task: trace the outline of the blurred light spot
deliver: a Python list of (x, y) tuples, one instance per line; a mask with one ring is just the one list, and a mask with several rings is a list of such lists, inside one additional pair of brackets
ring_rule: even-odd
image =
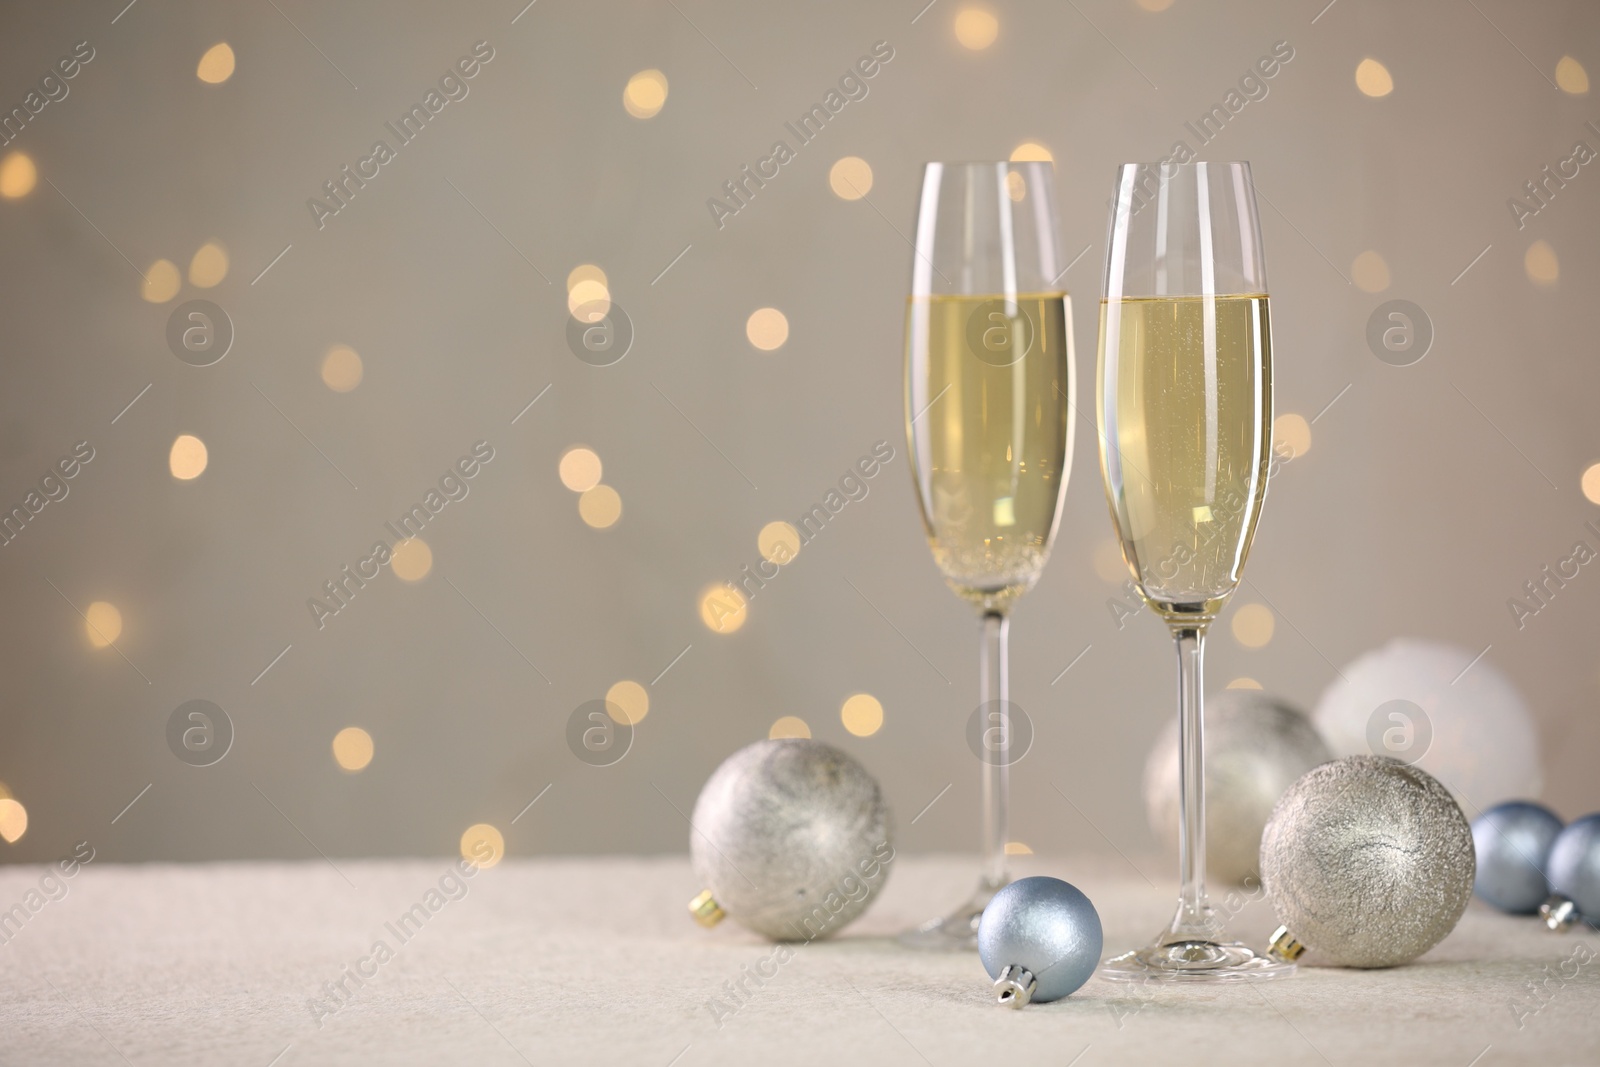
[(646, 689), (637, 682), (630, 680), (621, 680), (612, 685), (608, 690), (605, 697), (608, 707), (608, 712), (614, 720), (624, 725), (635, 725), (648, 715), (649, 699)]
[(605, 281), (593, 279), (584, 279), (579, 281), (569, 289), (568, 304), (569, 312), (573, 318), (582, 323), (596, 323), (605, 318), (611, 307), (611, 295)]
[(428, 544), (415, 536), (399, 542), (393, 549), (391, 555), (391, 566), (397, 577), (409, 582), (419, 581), (431, 571), (433, 556)]
[(622, 501), (617, 491), (609, 485), (597, 484), (583, 492), (579, 499), (579, 511), (581, 519), (589, 526), (598, 529), (608, 528), (617, 522), (622, 512)]
[(1559, 277), (1559, 261), (1556, 253), (1549, 243), (1541, 239), (1535, 241), (1528, 249), (1524, 259), (1525, 270), (1529, 279), (1536, 284), (1545, 285), (1554, 285)]
[(983, 50), (990, 46), (995, 40), (998, 34), (999, 25), (996, 16), (985, 8), (969, 6), (961, 9), (957, 14), (954, 24), (954, 32), (960, 44), (971, 50)]
[(858, 693), (848, 698), (841, 707), (841, 721), (848, 732), (859, 737), (873, 736), (882, 727), (884, 712), (881, 703), (870, 694)]
[(105, 648), (115, 642), (121, 634), (123, 625), (120, 611), (110, 602), (97, 601), (90, 604), (85, 612), (86, 631), (91, 645), (96, 648)]
[(1242, 646), (1253, 649), (1262, 647), (1269, 643), (1272, 638), (1275, 627), (1275, 618), (1271, 610), (1262, 604), (1249, 603), (1241, 606), (1233, 615), (1231, 627), (1234, 636)]
[(1026, 197), (1026, 183), (1021, 173), (1012, 171), (1007, 174), (1006, 180), (1007, 194), (1012, 201), (1019, 202)]
[(1558, 86), (1564, 91), (1573, 95), (1585, 95), (1589, 88), (1589, 80), (1584, 66), (1576, 59), (1569, 55), (1564, 55), (1558, 62), (1555, 69), (1555, 79)]
[(793, 716), (784, 716), (775, 721), (769, 730), (769, 739), (796, 738), (811, 738), (811, 733), (809, 727), (804, 720)]
[(181, 288), (182, 276), (176, 265), (165, 259), (159, 259), (145, 272), (141, 295), (146, 301), (154, 303), (163, 303), (173, 298)]
[(1260, 690), (1264, 687), (1259, 682), (1252, 678), (1245, 676), (1234, 679), (1227, 684), (1226, 689), (1247, 690)]
[(479, 868), (487, 868), (495, 866), (504, 857), (505, 845), (503, 836), (498, 829), (488, 823), (479, 823), (469, 827), (462, 835), (460, 842), (460, 852), (463, 859)]
[(172, 476), (179, 480), (191, 480), (203, 473), (208, 464), (208, 451), (203, 441), (196, 436), (185, 434), (177, 437), (171, 447), (169, 455), (169, 465)]
[(758, 533), (758, 551), (767, 561), (780, 565), (784, 565), (793, 560), (801, 548), (801, 541), (796, 527), (785, 521), (779, 520), (767, 523)]
[(1120, 544), (1115, 540), (1107, 540), (1100, 543), (1095, 549), (1093, 559), (1093, 567), (1097, 576), (1107, 582), (1119, 585), (1131, 577), (1129, 569), (1123, 558)]
[(738, 630), (745, 623), (747, 616), (747, 603), (745, 597), (736, 587), (725, 584), (715, 584), (702, 591), (699, 603), (700, 616), (704, 624), (714, 632), (725, 634)]
[(628, 82), (623, 95), (624, 107), (630, 115), (639, 119), (649, 119), (659, 113), (666, 101), (668, 94), (668, 81), (663, 73), (656, 69), (647, 69), (632, 76)]
[(1312, 441), (1312, 432), (1309, 424), (1301, 415), (1294, 413), (1286, 413), (1276, 418), (1273, 425), (1274, 450), (1280, 453), (1287, 450), (1290, 458), (1299, 458), (1309, 451)]
[(857, 200), (869, 193), (873, 184), (873, 174), (871, 166), (864, 159), (854, 156), (846, 156), (835, 162), (829, 171), (829, 184), (835, 195), (845, 200)]
[(1581, 485), (1584, 496), (1592, 503), (1600, 505), (1600, 461), (1586, 468), (1582, 476)]
[(1034, 851), (1029, 846), (1022, 842), (1016, 841), (1012, 841), (1006, 843), (1005, 850), (1005, 855), (1033, 855)]
[(13, 199), (23, 197), (34, 189), (37, 179), (37, 169), (30, 156), (20, 151), (14, 151), (6, 156), (0, 163), (0, 196)]
[(746, 327), (747, 337), (753, 346), (764, 351), (772, 351), (782, 346), (789, 336), (789, 325), (786, 316), (776, 308), (767, 307), (758, 309), (749, 316)]
[(584, 282), (598, 283), (602, 287), (608, 287), (608, 279), (604, 270), (595, 264), (580, 264), (570, 271), (567, 280), (567, 287), (570, 294), (575, 287)]
[(342, 393), (354, 390), (363, 380), (364, 370), (363, 363), (358, 353), (348, 345), (336, 344), (329, 349), (321, 365), (321, 376), (325, 385), (333, 391)]
[(25, 834), (28, 826), (28, 816), (25, 806), (12, 797), (0, 798), (0, 835), (9, 843), (14, 843)]
[(340, 730), (335, 736), (332, 742), (332, 751), (335, 759), (340, 768), (349, 772), (358, 772), (369, 766), (374, 754), (374, 743), (370, 734), (362, 728), (351, 726)]
[(1032, 141), (1025, 141), (1018, 145), (1012, 152), (1010, 156), (1010, 162), (1029, 162), (1036, 161), (1053, 162), (1053, 155), (1049, 149), (1040, 143)]
[(599, 484), (602, 474), (602, 462), (596, 453), (585, 447), (574, 447), (565, 452), (559, 461), (558, 470), (560, 479), (564, 486), (574, 492), (585, 492)]
[(1356, 69), (1355, 80), (1359, 90), (1364, 94), (1374, 98), (1384, 97), (1393, 91), (1394, 85), (1391, 74), (1384, 64), (1375, 59), (1367, 58), (1362, 60)]
[(201, 246), (192, 257), (188, 273), (190, 283), (200, 288), (211, 288), (223, 281), (229, 268), (229, 260), (225, 249), (220, 242), (210, 241)]
[(230, 45), (223, 41), (213, 46), (202, 55), (197, 68), (197, 76), (201, 81), (211, 84), (219, 84), (226, 81), (235, 72), (236, 58)]
[(1358, 288), (1369, 293), (1378, 293), (1388, 288), (1391, 278), (1387, 263), (1377, 251), (1368, 250), (1359, 254), (1351, 264), (1352, 279)]

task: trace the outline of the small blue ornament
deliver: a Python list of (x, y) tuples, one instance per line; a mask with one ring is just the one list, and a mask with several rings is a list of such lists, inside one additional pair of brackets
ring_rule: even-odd
[(980, 959), (995, 984), (999, 1004), (1019, 1008), (1030, 1001), (1047, 1002), (1065, 997), (1084, 985), (1099, 963), (1103, 945), (1101, 921), (1092, 903), (1080, 890), (1060, 879), (1039, 876), (1020, 879), (1001, 889), (986, 906), (977, 929)]
[(1550, 895), (1546, 874), (1551, 847), (1563, 828), (1560, 818), (1542, 805), (1526, 801), (1508, 801), (1489, 809), (1472, 822), (1472, 834), (1476, 855), (1475, 894), (1494, 907), (1511, 914), (1533, 914)]
[(1557, 837), (1551, 849), (1547, 869), (1551, 890), (1557, 895), (1570, 901), (1582, 918), (1592, 925), (1600, 925), (1600, 813), (1593, 813), (1573, 821)]

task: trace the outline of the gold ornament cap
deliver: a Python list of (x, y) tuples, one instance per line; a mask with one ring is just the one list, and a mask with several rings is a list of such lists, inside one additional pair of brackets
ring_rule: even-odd
[(1540, 905), (1539, 914), (1549, 930), (1560, 932), (1569, 929), (1578, 917), (1576, 905), (1572, 900), (1560, 894), (1555, 894)]
[(1273, 956), (1286, 961), (1296, 961), (1306, 950), (1305, 946), (1292, 935), (1287, 926), (1280, 926), (1272, 935), (1269, 946), (1269, 953)]
[(725, 912), (714, 898), (710, 890), (705, 890), (689, 902), (688, 908), (695, 921), (707, 928), (715, 927), (725, 916)]

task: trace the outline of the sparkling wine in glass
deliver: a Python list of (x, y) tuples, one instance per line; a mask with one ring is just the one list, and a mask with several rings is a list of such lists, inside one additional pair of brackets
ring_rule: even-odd
[(1006, 852), (1009, 765), (1021, 755), (1011, 749), (1014, 707), (1008, 702), (1007, 645), (1009, 612), (1019, 597), (1035, 584), (1051, 549), (1071, 461), (1073, 372), (1070, 302), (1058, 285), (1065, 266), (1060, 258), (1050, 163), (930, 163), (926, 167), (920, 201), (906, 329), (905, 406), (909, 450), (927, 539), (936, 564), (952, 590), (975, 610), (981, 629), (979, 754), (982, 770), (982, 866), (977, 891), (952, 911), (902, 936), (902, 943), (925, 948), (975, 948), (977, 921), (991, 896), (1007, 883)]
[(1146, 604), (1168, 625), (1178, 653), (1180, 738), (1180, 900), (1173, 922), (1149, 945), (1108, 960), (1101, 973), (1111, 979), (1208, 981), (1279, 977), (1295, 968), (1224, 937), (1225, 917), (1210, 905), (1205, 886), (1202, 659), (1205, 632), (1239, 583), (1265, 496), (1271, 452), (1272, 369), (1267, 287), (1253, 183), (1248, 163), (1126, 164), (1119, 169), (1110, 225), (1099, 338), (1098, 389), (1102, 473), (1124, 560)]

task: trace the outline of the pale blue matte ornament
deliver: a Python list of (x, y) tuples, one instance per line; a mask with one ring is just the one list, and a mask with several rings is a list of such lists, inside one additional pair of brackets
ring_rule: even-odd
[(1039, 876), (1023, 878), (1002, 888), (986, 906), (977, 929), (980, 959), (995, 984), (999, 1004), (1017, 1008), (1032, 1001), (1049, 1002), (1070, 995), (1087, 981), (1099, 963), (1103, 945), (1101, 921), (1092, 903), (1080, 890), (1063, 880)]
[(1600, 813), (1593, 813), (1573, 821), (1558, 835), (1551, 850), (1547, 870), (1552, 892), (1572, 901), (1580, 915), (1591, 925), (1600, 926)]
[(1507, 801), (1489, 809), (1472, 822), (1472, 833), (1477, 862), (1474, 892), (1481, 899), (1500, 910), (1514, 914), (1534, 914), (1551, 894), (1546, 875), (1551, 847), (1563, 828), (1560, 818), (1542, 805), (1526, 801)]

